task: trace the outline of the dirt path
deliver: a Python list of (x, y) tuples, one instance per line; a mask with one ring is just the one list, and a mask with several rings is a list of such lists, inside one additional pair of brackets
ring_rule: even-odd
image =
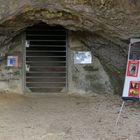
[(109, 96), (104, 97), (99, 95), (91, 98), (61, 97), (32, 96), (9, 95), (7, 94), (5, 95), (0, 95), (0, 140), (140, 140), (140, 107), (139, 103), (131, 104), (127, 103), (122, 113), (122, 115), (118, 124), (118, 127), (115, 128), (115, 122), (121, 105), (121, 101), (120, 97), (116, 96)]

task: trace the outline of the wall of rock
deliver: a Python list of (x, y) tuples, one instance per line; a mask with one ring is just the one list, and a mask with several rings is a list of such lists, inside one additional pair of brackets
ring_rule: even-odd
[[(83, 96), (88, 95), (86, 96), (91, 96), (95, 94), (112, 94), (114, 93), (114, 89), (111, 84), (110, 81), (110, 79), (99, 60), (95, 55), (95, 53), (93, 49), (92, 48), (88, 48), (83, 42), (82, 44), (81, 36), (78, 36), (77, 33), (73, 32), (70, 32), (69, 35), (69, 90), (70, 94), (76, 94), (78, 93)], [(90, 64), (75, 64), (74, 61), (74, 53), (78, 51), (91, 51), (92, 53), (92, 63)]]
[[(0, 91), (5, 92), (11, 92), (22, 93), (23, 88), (22, 87), (23, 82), (22, 77), (23, 79), (22, 70), (22, 56), (23, 58), (22, 51), (22, 35), (20, 35), (13, 39), (13, 40), (11, 44), (11, 46), (8, 51), (7, 54), (7, 56), (3, 58), (0, 62), (1, 62), (0, 65)], [(7, 57), (9, 56), (18, 56), (19, 66), (17, 67), (11, 67), (7, 66), (8, 61)]]
[[(113, 94), (114, 90), (110, 82), (110, 79), (99, 60), (94, 54), (94, 53), (91, 48), (89, 48), (80, 40), (81, 38), (77, 36), (77, 33), (75, 32), (68, 31), (68, 82), (68, 94), (86, 96), (92, 96), (96, 94)], [(0, 91), (6, 92), (10, 92), (23, 93), (24, 79), (23, 80), (24, 68), (25, 66), (22, 65), (24, 64), (23, 59), (24, 55), (23, 50), (25, 46), (25, 42), (21, 43), (25, 40), (23, 40), (24, 32), (19, 35), (12, 41), (13, 45), (9, 50), (6, 58), (1, 61), (0, 78)], [(92, 63), (90, 64), (75, 64), (74, 61), (74, 53), (77, 51), (91, 51), (92, 53)], [(19, 66), (17, 67), (8, 67), (7, 64), (7, 58), (9, 56), (18, 56), (19, 58)]]
[(105, 72), (108, 76), (112, 87), (113, 87), (115, 93), (121, 94), (122, 90), (126, 64), (127, 55), (129, 39), (133, 37), (139, 37), (140, 31), (140, 26), (139, 22), (140, 18), (139, 14), (140, 10), (140, 2), (137, 0), (74, 0), (42, 0), (38, 1), (34, 0), (0, 0), (0, 57), (1, 63), (0, 70), (4, 69), (2, 65), (14, 43), (14, 39), (20, 34), (28, 27), (36, 23), (43, 22), (47, 23), (49, 25), (62, 25), (67, 29), (75, 32), (81, 42), (94, 53), (94, 55), (102, 66)]

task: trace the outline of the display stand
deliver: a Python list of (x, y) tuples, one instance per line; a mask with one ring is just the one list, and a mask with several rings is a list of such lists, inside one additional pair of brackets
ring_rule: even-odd
[(123, 109), (126, 101), (130, 100), (135, 101), (140, 101), (140, 39), (138, 38), (134, 38), (130, 39), (130, 40), (128, 56), (127, 67), (126, 69), (125, 80), (123, 92), (122, 98), (123, 100), (118, 116), (116, 122), (116, 126), (117, 126)]
[(116, 122), (116, 126), (117, 126), (122, 112), (123, 108), (125, 104), (125, 101), (123, 101), (118, 115)]
[(131, 39), (130, 42), (128, 56), (127, 66), (126, 70), (125, 81), (124, 85), (123, 94), (122, 96), (123, 100), (138, 100), (139, 102), (140, 96), (140, 39)]

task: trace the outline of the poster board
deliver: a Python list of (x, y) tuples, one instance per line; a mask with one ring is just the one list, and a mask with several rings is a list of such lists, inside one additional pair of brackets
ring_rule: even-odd
[(74, 64), (91, 64), (92, 62), (92, 55), (90, 51), (76, 51), (74, 54)]
[(126, 71), (125, 80), (124, 85), (122, 98), (125, 100), (139, 100), (140, 98), (140, 39), (131, 39), (130, 41), (129, 48), (127, 64)]

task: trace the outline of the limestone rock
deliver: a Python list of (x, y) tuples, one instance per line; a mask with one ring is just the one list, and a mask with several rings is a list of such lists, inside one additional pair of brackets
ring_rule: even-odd
[(122, 88), (122, 85), (127, 55), (128, 46), (128, 42), (129, 38), (134, 37), (139, 37), (140, 31), (140, 26), (139, 22), (140, 18), (139, 11), (140, 13), (140, 1), (136, 0), (52, 0), (38, 0), (40, 1), (32, 0), (0, 0), (0, 58), (2, 59), (6, 54), (11, 46), (13, 45), (12, 40), (19, 34), (24, 31), (27, 27), (39, 22), (44, 22), (50, 25), (61, 25), (68, 29), (73, 31), (78, 35), (82, 43), (93, 50), (94, 54), (100, 61), (106, 71), (110, 77), (110, 79), (114, 85), (116, 91), (120, 92), (120, 84)]

